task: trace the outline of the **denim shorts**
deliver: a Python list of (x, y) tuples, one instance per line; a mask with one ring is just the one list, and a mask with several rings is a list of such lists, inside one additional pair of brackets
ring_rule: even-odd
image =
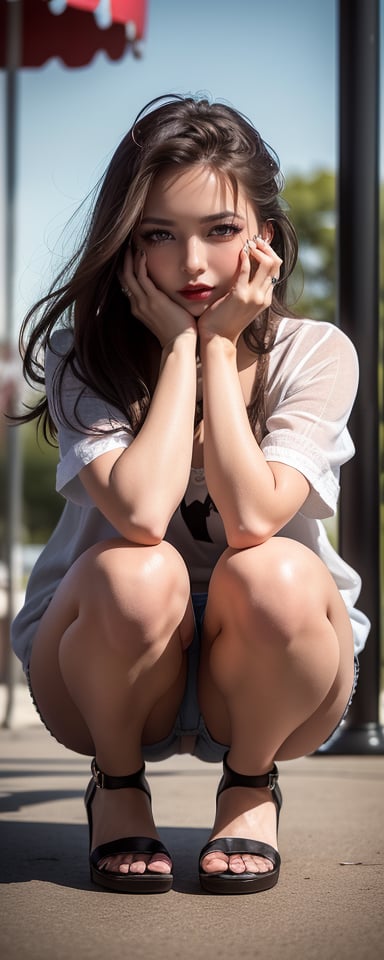
[(143, 759), (152, 762), (164, 759), (174, 754), (187, 753), (205, 762), (221, 762), (229, 746), (218, 743), (210, 736), (201, 714), (198, 701), (198, 673), (200, 656), (201, 636), (207, 597), (206, 593), (191, 594), (195, 621), (195, 628), (192, 642), (187, 650), (188, 662), (186, 687), (173, 730), (167, 738), (152, 745), (144, 745), (143, 750)]
[[(198, 700), (198, 676), (202, 629), (207, 598), (207, 593), (195, 593), (192, 597), (195, 625), (193, 640), (187, 650), (188, 663), (186, 687), (173, 730), (166, 738), (151, 745), (144, 745), (142, 749), (144, 761), (151, 762), (160, 761), (176, 754), (187, 753), (205, 762), (221, 762), (225, 753), (230, 747), (216, 741), (210, 736), (200, 711)], [(359, 663), (355, 655), (354, 679), (350, 697), (344, 712), (334, 731), (328, 736), (326, 743), (333, 736), (340, 725), (344, 722), (353, 698), (357, 684), (359, 672)], [(30, 695), (40, 717), (49, 732), (53, 735), (46, 723), (35, 700), (30, 681), (29, 671), (26, 673)]]

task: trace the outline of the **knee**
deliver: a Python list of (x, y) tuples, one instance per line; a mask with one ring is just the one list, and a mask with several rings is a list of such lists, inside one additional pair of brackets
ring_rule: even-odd
[(165, 542), (152, 546), (137, 546), (118, 540), (99, 545), (94, 551), (91, 576), (93, 601), (97, 609), (97, 615), (117, 641), (119, 635), (127, 637), (125, 642), (130, 642), (133, 634), (141, 637), (143, 643), (151, 645), (155, 638), (172, 634), (183, 619), (189, 601), (190, 589), (188, 573), (181, 557), (171, 545)]
[(221, 599), (223, 615), (231, 620), (235, 618), (239, 625), (252, 624), (257, 636), (264, 637), (267, 629), (273, 627), (273, 635), (280, 638), (289, 638), (300, 629), (308, 626), (309, 622), (321, 614), (325, 615), (327, 606), (327, 582), (328, 574), (323, 564), (313, 552), (295, 541), (280, 537), (275, 537), (265, 543), (243, 551), (226, 551), (216, 567), (213, 585)]

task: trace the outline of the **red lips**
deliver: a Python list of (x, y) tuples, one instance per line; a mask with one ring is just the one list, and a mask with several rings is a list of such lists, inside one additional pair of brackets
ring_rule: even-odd
[(209, 290), (213, 289), (211, 286), (203, 284), (188, 284), (178, 292), (182, 293), (192, 291)]
[(214, 288), (207, 285), (201, 284), (189, 284), (182, 289), (178, 291), (179, 294), (186, 298), (190, 300), (202, 300), (207, 299), (212, 292)]

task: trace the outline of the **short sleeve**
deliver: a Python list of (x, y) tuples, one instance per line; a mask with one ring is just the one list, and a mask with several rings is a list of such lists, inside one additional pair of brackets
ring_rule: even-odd
[(336, 509), (339, 492), (340, 467), (354, 455), (354, 446), (347, 428), (347, 424), (356, 395), (358, 383), (358, 363), (356, 351), (348, 337), (332, 324), (309, 321), (283, 322), (281, 333), (272, 352), (267, 403), (267, 433), (262, 442), (262, 450), (267, 460), (282, 462), (294, 467), (306, 477), (311, 487), (310, 492), (301, 510), (305, 516), (322, 519), (333, 514)]
[(72, 334), (70, 330), (61, 330), (54, 333), (51, 346), (47, 349), (45, 367), (47, 399), (51, 415), (57, 427), (60, 456), (56, 476), (56, 489), (67, 499), (79, 505), (89, 506), (91, 502), (78, 476), (82, 468), (104, 453), (117, 449), (125, 449), (133, 438), (132, 429), (118, 409), (108, 403), (84, 385), (68, 365), (65, 370), (62, 385), (62, 411), (54, 398), (54, 381), (58, 365), (71, 346)]

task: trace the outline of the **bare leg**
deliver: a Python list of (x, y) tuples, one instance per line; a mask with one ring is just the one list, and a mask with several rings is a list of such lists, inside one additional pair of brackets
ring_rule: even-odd
[[(339, 721), (349, 697), (353, 680), (353, 641), (349, 618), (341, 597), (327, 569), (313, 553), (294, 541), (277, 537), (257, 547), (239, 552), (228, 550), (221, 558), (212, 577), (205, 621), (203, 653), (200, 677), (200, 699), (202, 711), (211, 735), (220, 742), (230, 744), (229, 761), (231, 767), (242, 774), (263, 774), (270, 769), (276, 759), (288, 759), (311, 752), (327, 738)], [(258, 790), (236, 788), (225, 791), (220, 797), (212, 836), (240, 836), (263, 840), (276, 848), (276, 812), (268, 788)], [(271, 863), (264, 858), (230, 857), (231, 871), (239, 872), (271, 869)], [(224, 870), (229, 858), (213, 852), (205, 858), (203, 866), (206, 871)]]
[[(31, 666), (32, 687), (43, 716), (56, 737), (71, 749), (96, 756), (99, 768), (110, 775), (120, 776), (135, 772), (142, 765), (142, 744), (155, 742), (167, 736), (172, 728), (183, 694), (186, 673), (185, 650), (193, 636), (193, 618), (189, 596), (189, 579), (183, 561), (169, 543), (147, 548), (131, 545), (122, 540), (112, 540), (95, 546), (81, 556), (64, 578), (41, 622), (34, 642)], [(137, 789), (97, 790), (93, 803), (93, 846), (127, 835), (157, 836), (147, 796)], [(108, 869), (120, 868), (121, 872), (144, 872), (145, 862), (129, 855), (108, 861)], [(169, 873), (169, 863), (159, 856), (150, 868)]]

